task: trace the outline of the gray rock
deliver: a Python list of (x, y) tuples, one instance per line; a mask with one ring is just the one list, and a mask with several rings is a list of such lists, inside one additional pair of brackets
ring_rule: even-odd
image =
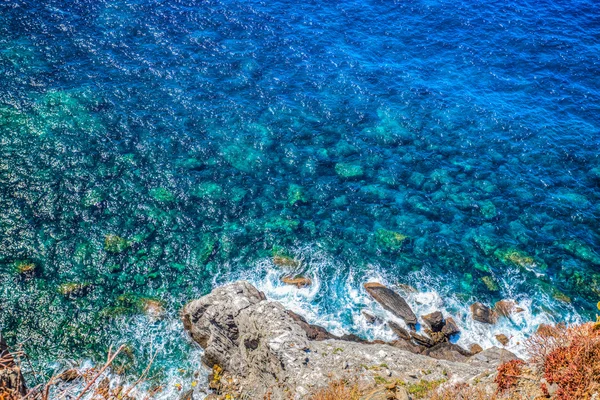
[(333, 380), (346, 379), (367, 385), (373, 383), (375, 376), (381, 375), (381, 366), (385, 365), (386, 376), (391, 380), (415, 381), (416, 377), (422, 378), (422, 370), (430, 371), (426, 379), (435, 380), (444, 378), (449, 370), (456, 381), (466, 381), (480, 374), (487, 365), (484, 360), (479, 360), (480, 364), (450, 362), (412, 353), (386, 344), (359, 343), (335, 339), (311, 340), (306, 330), (301, 327), (302, 320), (294, 319), (282, 305), (276, 302), (265, 300), (264, 296), (247, 282), (238, 282), (215, 289), (208, 295), (187, 304), (182, 311), (184, 326), (194, 340), (204, 348), (203, 362), (211, 368), (216, 364), (222, 368), (221, 393), (243, 393), (250, 398), (263, 398), (269, 391), (271, 400), (289, 399), (291, 394), (294, 399), (306, 399), (316, 390)]
[(376, 300), (382, 307), (398, 317), (403, 319), (412, 329), (417, 323), (417, 318), (416, 316), (404, 298), (392, 290), (379, 283), (372, 282), (364, 284), (364, 287), (368, 294)]
[(441, 342), (430, 348), (425, 349), (422, 354), (438, 359), (442, 359), (451, 361), (464, 362), (472, 355), (468, 350), (464, 349), (458, 345), (447, 342)]
[(517, 359), (519, 358), (516, 355), (506, 349), (502, 349), (495, 346), (484, 350), (470, 357), (467, 363), (473, 365), (478, 365), (478, 366), (495, 368), (501, 364), (505, 362)]

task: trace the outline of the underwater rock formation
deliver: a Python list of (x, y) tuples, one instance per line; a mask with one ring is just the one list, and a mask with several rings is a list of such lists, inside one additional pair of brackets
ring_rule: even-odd
[(431, 357), (413, 353), (382, 342), (356, 342), (359, 338), (348, 336), (346, 341), (329, 333), (323, 328), (308, 323), (302, 317), (284, 308), (280, 303), (267, 300), (263, 294), (247, 282), (242, 281), (216, 288), (210, 294), (189, 303), (182, 309), (182, 317), (185, 329), (204, 350), (203, 363), (213, 370), (209, 385), (215, 398), (237, 397), (242, 394), (250, 398), (293, 399), (303, 399), (332, 380), (347, 379), (366, 385), (371, 385), (382, 377), (408, 382), (431, 381), (449, 379), (456, 382), (467, 382), (490, 373), (503, 360), (514, 356), (510, 352), (494, 349), (483, 351), (474, 360), (466, 350), (460, 362), (435, 359), (453, 345), (446, 343), (430, 349)]

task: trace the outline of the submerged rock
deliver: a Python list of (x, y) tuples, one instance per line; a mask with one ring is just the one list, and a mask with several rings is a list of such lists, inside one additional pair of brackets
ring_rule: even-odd
[(498, 316), (509, 317), (516, 313), (522, 312), (525, 310), (522, 308), (517, 306), (516, 302), (512, 300), (501, 300), (496, 302), (494, 306), (494, 310)]
[(58, 292), (65, 297), (69, 299), (73, 299), (84, 296), (90, 292), (92, 286), (88, 283), (76, 283), (70, 282), (62, 284), (58, 287)]
[(489, 291), (496, 292), (494, 291), (499, 291), (499, 288), (497, 283), (495, 279), (491, 276), (485, 276), (481, 278), (481, 279)]
[(401, 249), (404, 241), (409, 237), (400, 233), (384, 229), (378, 229), (376, 233), (376, 240), (379, 246), (380, 246), (385, 250), (392, 251), (396, 251)]
[(15, 269), (18, 275), (26, 279), (30, 279), (36, 276), (38, 268), (35, 262), (27, 260), (23, 260), (15, 263)]
[(162, 300), (147, 298), (141, 298), (140, 301), (140, 305), (144, 313), (153, 319), (158, 319), (163, 318), (166, 314), (165, 304)]
[(497, 316), (495, 312), (489, 307), (479, 302), (475, 302), (477, 303), (472, 304), (470, 308), (472, 313), (473, 320), (484, 323), (491, 324), (495, 324), (497, 320)]
[(307, 201), (307, 199), (305, 195), (303, 187), (299, 185), (295, 184), (291, 184), (288, 188), (288, 204), (293, 206), (297, 203), (302, 203)]
[(300, 266), (300, 262), (297, 260), (291, 257), (283, 255), (274, 255), (272, 259), (273, 263), (277, 266), (284, 267), (290, 267), (294, 268)]
[(357, 178), (363, 176), (364, 172), (361, 166), (357, 164), (343, 163), (339, 163), (335, 165), (335, 171), (340, 177), (345, 178)]
[(160, 202), (171, 202), (175, 201), (175, 197), (168, 189), (163, 187), (158, 187), (160, 188), (155, 188), (150, 190), (150, 193), (151, 197)]
[(511, 249), (507, 250), (498, 250), (494, 253), (499, 260), (508, 265), (514, 265), (526, 270), (542, 273), (547, 269), (547, 265), (545, 263), (537, 261), (531, 256), (524, 252), (516, 249)]
[(117, 235), (113, 234), (109, 234), (105, 236), (104, 247), (105, 251), (117, 254), (122, 252), (130, 246), (129, 242), (125, 239)]
[(576, 240), (570, 240), (559, 243), (559, 246), (576, 257), (584, 261), (586, 261), (596, 265), (600, 265), (600, 256), (588, 245), (580, 241)]
[(406, 301), (402, 297), (392, 290), (379, 283), (371, 282), (363, 285), (368, 294), (376, 300), (382, 307), (390, 312), (397, 317), (402, 318), (412, 329), (417, 323), (417, 318), (416, 316)]

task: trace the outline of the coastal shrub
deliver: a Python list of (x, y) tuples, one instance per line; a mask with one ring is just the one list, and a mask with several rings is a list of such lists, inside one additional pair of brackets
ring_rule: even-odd
[(517, 359), (518, 360), (512, 360), (504, 363), (499, 366), (497, 375), (494, 382), (498, 385), (497, 392), (500, 393), (504, 392), (514, 387), (518, 381), (521, 373), (521, 369), (525, 362), (521, 360)]
[(550, 383), (558, 386), (555, 396), (556, 399), (564, 400), (571, 399), (590, 399), (594, 393), (600, 390), (600, 322), (596, 322), (568, 327), (561, 325), (554, 327), (546, 327), (528, 340), (528, 349), (531, 354), (532, 361), (537, 362), (544, 372), (544, 378)]
[(328, 386), (316, 392), (309, 400), (360, 400), (360, 392), (356, 383), (352, 384), (346, 381), (342, 380), (336, 381), (331, 381)]

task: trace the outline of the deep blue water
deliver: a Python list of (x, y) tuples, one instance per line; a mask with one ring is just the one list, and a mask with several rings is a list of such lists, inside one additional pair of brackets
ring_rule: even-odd
[[(490, 303), (508, 296), (526, 302), (529, 319), (512, 328), (533, 330), (540, 317), (566, 321), (593, 318), (600, 292), (600, 113), (600, 7), (593, 1), (346, 1), (342, 2), (242, 1), (7, 1), (0, 3), (0, 326), (11, 343), (25, 341), (35, 361), (98, 356), (111, 341), (135, 341), (143, 359), (149, 355), (132, 320), (174, 343), (159, 358), (166, 366), (177, 362), (188, 348), (183, 336), (165, 333), (164, 322), (139, 322), (140, 298), (162, 298), (173, 321), (181, 304), (226, 281), (244, 277), (298, 300), (318, 316), (337, 315), (340, 330), (362, 332), (354, 321), (365, 299), (352, 293), (373, 276), (390, 284), (410, 283), (422, 291), (436, 291), (452, 311), (468, 319), (458, 304), (478, 300)], [(304, 261), (296, 270), (319, 282), (318, 291), (297, 295), (276, 283), (282, 267), (272, 265), (272, 255), (287, 255)], [(65, 284), (81, 284), (79, 292), (65, 296)], [(35, 273), (20, 273), (24, 265), (35, 265)]]

